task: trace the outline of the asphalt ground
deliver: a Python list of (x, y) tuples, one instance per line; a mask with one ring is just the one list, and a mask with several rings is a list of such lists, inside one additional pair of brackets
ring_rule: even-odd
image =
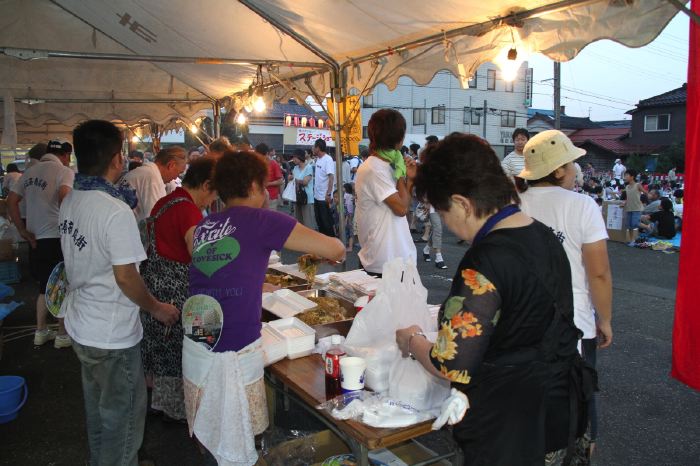
[[(667, 466), (694, 466), (700, 463), (700, 393), (670, 378), (672, 326), (679, 255), (630, 248), (618, 243), (608, 243), (614, 279), (614, 342), (611, 348), (599, 352), (598, 361), (601, 391), (599, 395), (600, 431), (594, 464), (601, 466)], [(24, 337), (20, 327), (30, 328), (34, 322), (35, 287), (26, 277), (16, 288), (17, 298), (27, 303), (5, 319), (3, 328), (5, 342), (0, 361), (0, 374), (22, 375), (28, 382), (29, 397), (17, 420), (0, 426), (0, 465), (72, 466), (84, 464), (88, 456), (79, 364), (71, 349), (54, 349), (51, 344), (34, 348), (29, 330)], [(158, 417), (149, 415), (146, 422), (146, 432), (140, 456), (158, 465), (203, 465), (203, 459), (183, 425), (166, 423)], [(446, 296), (456, 267), (465, 250), (448, 232), (444, 240), (443, 253), (449, 269), (439, 271), (433, 263), (420, 261), (418, 266), (431, 303), (440, 303)], [(352, 269), (358, 266), (356, 253), (348, 255), (347, 268)], [(284, 263), (294, 262), (295, 255), (284, 251)], [(300, 416), (293, 421), (312, 423)], [(23, 261), (23, 278), (29, 274)], [(284, 424), (291, 423), (288, 414)]]

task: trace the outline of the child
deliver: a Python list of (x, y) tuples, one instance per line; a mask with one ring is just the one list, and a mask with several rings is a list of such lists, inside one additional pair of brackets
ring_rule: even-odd
[(675, 219), (673, 209), (673, 204), (669, 198), (662, 198), (660, 203), (659, 210), (649, 215), (642, 215), (642, 222), (648, 222), (647, 224), (643, 223), (640, 224), (640, 229), (645, 229), (653, 236), (665, 239), (672, 239), (676, 233)]
[(627, 169), (624, 175), (624, 179), (626, 183), (625, 192), (626, 198), (624, 206), (625, 218), (624, 224), (626, 241), (628, 246), (634, 247), (637, 234), (637, 229), (640, 223), (643, 207), (641, 199), (641, 194), (646, 192), (642, 185), (636, 181), (637, 171), (632, 169)]
[(355, 204), (353, 184), (351, 183), (344, 183), (344, 194), (343, 199), (345, 211), (345, 233), (347, 244), (346, 251), (349, 252), (353, 251), (355, 233), (354, 228), (354, 212)]

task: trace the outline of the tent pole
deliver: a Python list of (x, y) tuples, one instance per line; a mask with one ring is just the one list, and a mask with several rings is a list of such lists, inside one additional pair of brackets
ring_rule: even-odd
[(213, 121), (214, 138), (216, 139), (221, 136), (220, 131), (221, 122), (220, 120), (221, 104), (219, 100), (216, 100), (213, 104), (213, 115), (214, 123)]
[(44, 98), (38, 97), (29, 99), (25, 98), (19, 98), (15, 97), (14, 101), (30, 105), (48, 103), (78, 104), (87, 103), (99, 103), (122, 104), (137, 104), (160, 103), (170, 104), (183, 103), (211, 103), (211, 99), (192, 99), (188, 98), (182, 99), (112, 99), (100, 98), (92, 99), (88, 98), (80, 99)]
[[(340, 113), (339, 99), (344, 98), (343, 93), (344, 89), (342, 89), (338, 86), (340, 77), (336, 75), (336, 70), (334, 70), (334, 86), (332, 94), (332, 101), (334, 117), (333, 125), (335, 130), (336, 162), (336, 188), (339, 194), (339, 201), (337, 207), (339, 221), (338, 228), (339, 238), (345, 246), (345, 224), (344, 220), (345, 212), (345, 208), (342, 195), (340, 195), (343, 188), (342, 171), (343, 158), (342, 155), (342, 142), (341, 131), (342, 129)], [(333, 192), (331, 194), (333, 199)]]

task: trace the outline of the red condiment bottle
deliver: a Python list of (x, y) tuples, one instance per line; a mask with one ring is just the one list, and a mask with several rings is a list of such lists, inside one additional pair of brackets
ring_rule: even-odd
[(340, 335), (331, 335), (331, 340), (332, 346), (326, 353), (324, 357), (325, 375), (326, 399), (327, 401), (341, 394), (340, 359), (346, 356), (346, 354), (340, 346), (341, 340)]

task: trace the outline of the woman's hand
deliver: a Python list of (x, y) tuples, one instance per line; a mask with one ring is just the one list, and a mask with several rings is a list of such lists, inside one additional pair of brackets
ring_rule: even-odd
[(613, 336), (612, 326), (610, 321), (604, 321), (600, 319), (596, 322), (598, 341), (598, 348), (606, 348), (610, 346), (612, 342)]
[(408, 180), (412, 181), (415, 177), (417, 172), (417, 165), (415, 161), (410, 157), (405, 157), (406, 168), (407, 172), (406, 176)]
[(402, 329), (396, 330), (396, 342), (401, 352), (403, 357), (408, 357), (410, 350), (409, 346), (411, 335), (417, 332), (421, 332), (421, 327), (415, 325)]

